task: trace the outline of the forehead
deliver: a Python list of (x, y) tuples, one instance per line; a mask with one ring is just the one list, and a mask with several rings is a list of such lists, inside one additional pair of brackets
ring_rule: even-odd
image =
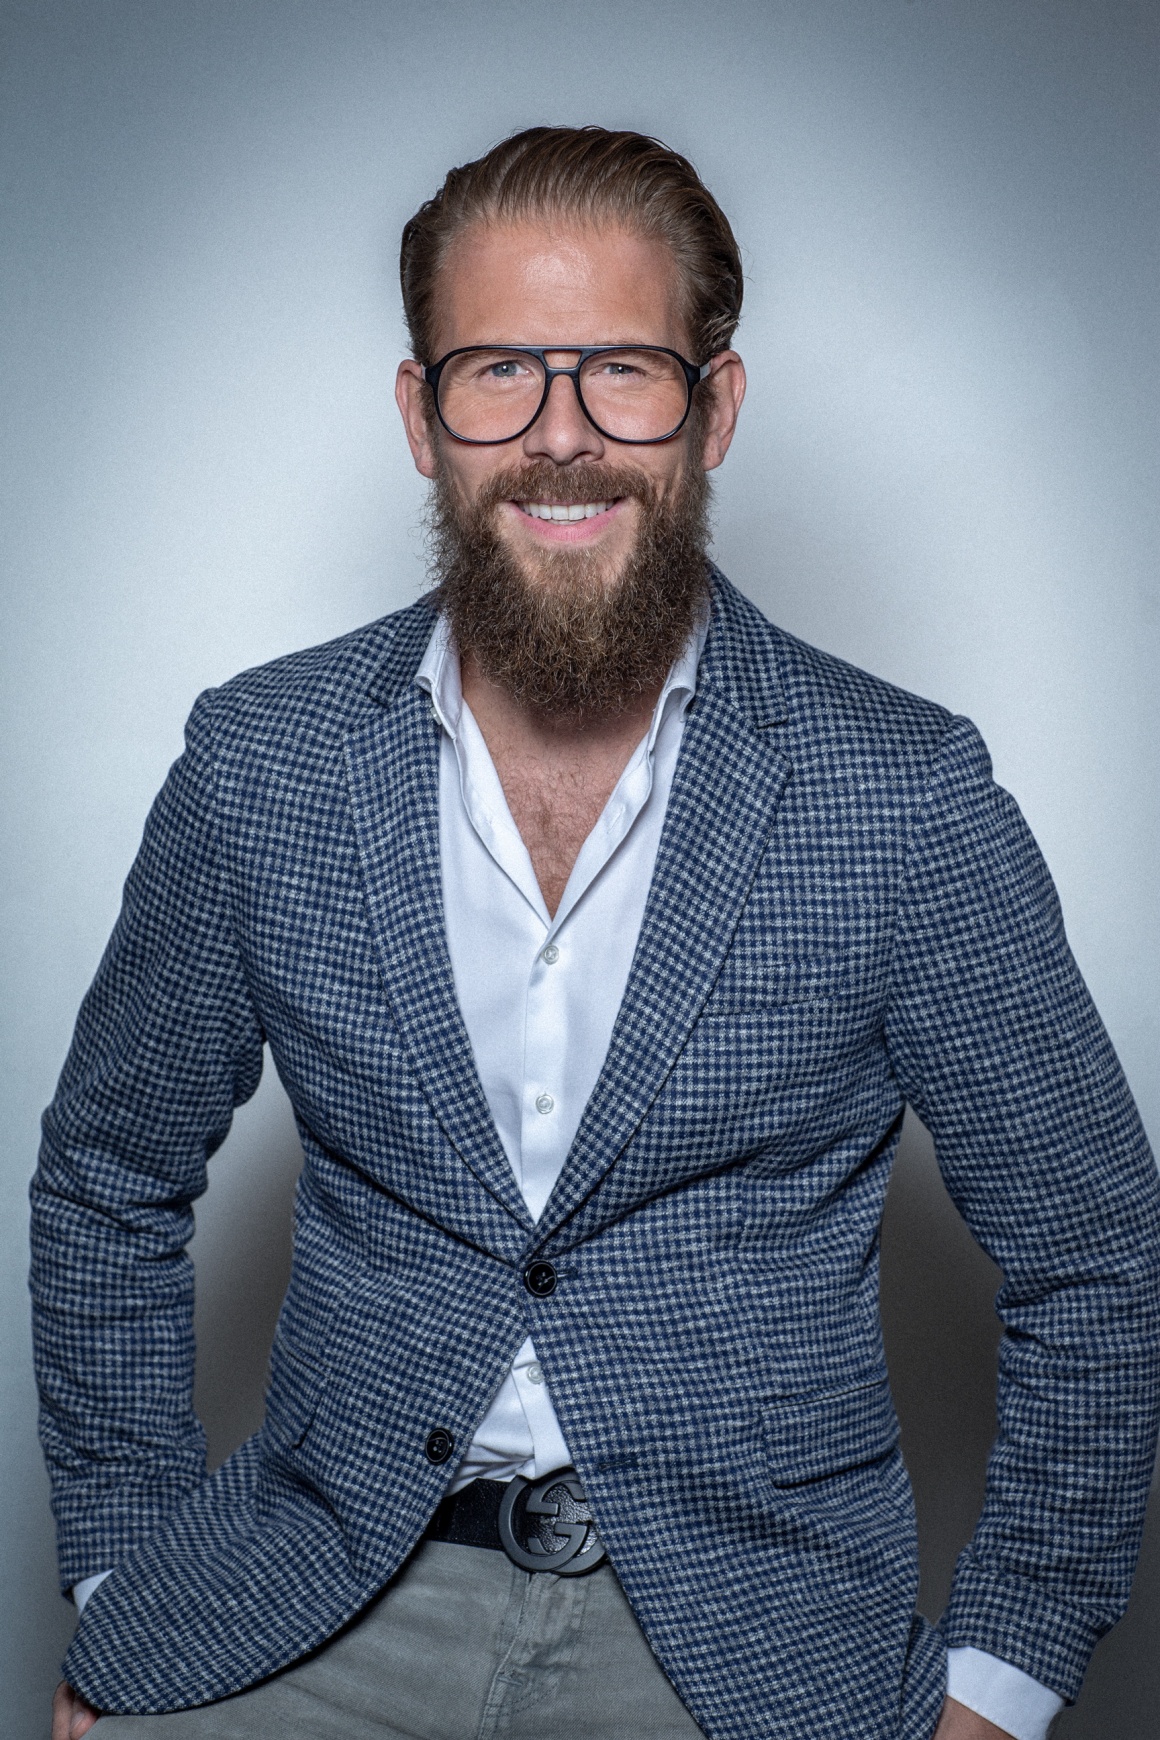
[(664, 344), (680, 350), (685, 342), (676, 262), (666, 242), (607, 225), (593, 226), (546, 219), (471, 225), (455, 238), (444, 260), (435, 292), (435, 320), (438, 354), (461, 345), (502, 341), (546, 346), (566, 340), (576, 344), (631, 341)]

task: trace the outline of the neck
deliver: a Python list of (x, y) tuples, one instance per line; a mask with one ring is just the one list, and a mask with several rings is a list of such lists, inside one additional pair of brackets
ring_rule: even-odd
[(462, 692), (488, 747), (514, 821), (528, 849), (549, 913), (554, 916), (579, 850), (602, 811), (634, 751), (646, 733), (663, 684), (663, 678), (619, 712), (578, 718), (544, 716), (519, 704), (502, 687), (485, 677), (469, 654), (461, 659)]
[(482, 672), (470, 652), (461, 658), (461, 682), (463, 695), (491, 749), (493, 735), (499, 743), (519, 745), (523, 752), (547, 758), (601, 755), (628, 743), (628, 756), (647, 731), (665, 679), (661, 678), (617, 712), (552, 715), (525, 706)]

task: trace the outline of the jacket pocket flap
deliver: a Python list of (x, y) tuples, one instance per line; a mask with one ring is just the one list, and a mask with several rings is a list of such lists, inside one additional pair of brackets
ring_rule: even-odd
[(849, 995), (853, 989), (848, 962), (832, 958), (806, 958), (770, 960), (747, 955), (740, 958), (727, 957), (705, 1007), (705, 1014), (713, 1014), (754, 1008), (774, 1008), (803, 1003), (823, 1002)]
[(266, 1398), (265, 1431), (285, 1447), (294, 1448), (303, 1441), (313, 1419), (325, 1375), (324, 1368), (302, 1358), (282, 1336), (276, 1336), (271, 1355), (270, 1380)]
[(841, 1391), (791, 1397), (765, 1403), (761, 1410), (769, 1476), (776, 1485), (793, 1486), (831, 1475), (883, 1458), (893, 1450), (898, 1440), (898, 1424), (886, 1376), (878, 1380)]

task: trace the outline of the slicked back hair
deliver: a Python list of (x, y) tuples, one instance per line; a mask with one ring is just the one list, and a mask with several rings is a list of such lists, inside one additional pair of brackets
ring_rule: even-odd
[(740, 253), (727, 218), (688, 160), (654, 138), (630, 131), (545, 126), (527, 129), (504, 140), (479, 159), (451, 170), (438, 192), (421, 206), (403, 229), (400, 270), (404, 310), (414, 356), (425, 365), (439, 360), (432, 353), (439, 274), (453, 240), (469, 225), (554, 217), (592, 225), (614, 224), (634, 234), (664, 241), (673, 252), (683, 291), (683, 312), (694, 362), (702, 363), (730, 345), (740, 315), (744, 283)]

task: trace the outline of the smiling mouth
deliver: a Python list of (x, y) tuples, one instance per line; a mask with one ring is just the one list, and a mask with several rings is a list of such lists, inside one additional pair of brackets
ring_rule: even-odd
[(615, 503), (616, 498), (612, 501), (600, 501), (584, 503), (561, 503), (538, 501), (517, 501), (513, 504), (524, 514), (535, 519), (558, 522), (574, 522), (594, 518), (608, 511)]

